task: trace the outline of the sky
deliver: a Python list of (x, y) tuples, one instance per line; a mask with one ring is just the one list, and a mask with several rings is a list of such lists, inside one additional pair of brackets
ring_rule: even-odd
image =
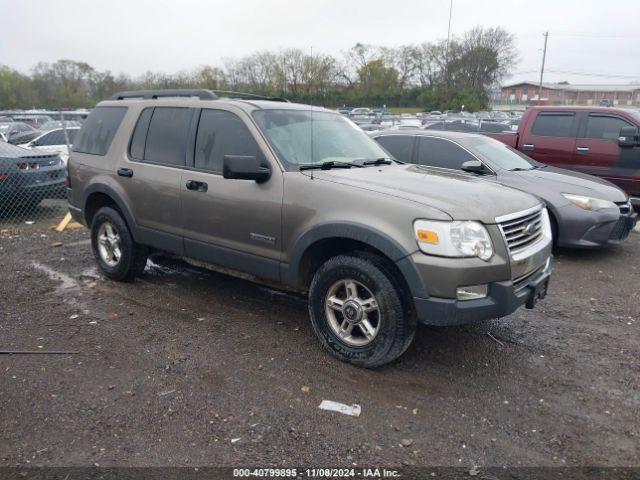
[[(388, 46), (435, 41), (447, 37), (450, 0), (228, 0), (0, 0), (0, 12), (4, 18), (0, 42), (0, 63), (26, 73), (37, 63), (68, 59), (84, 61), (97, 69), (136, 76), (148, 71), (176, 72), (204, 65), (222, 65), (224, 59), (242, 56), (263, 49), (276, 50), (292, 47), (338, 55), (358, 42)], [(616, 0), (615, 4), (602, 0), (452, 0), (451, 34), (457, 36), (478, 25), (486, 27), (501, 26), (516, 35), (520, 59), (512, 77), (504, 81), (539, 80), (544, 31), (549, 31), (545, 81), (579, 83), (628, 83), (640, 80), (640, 32), (638, 28), (638, 0)]]

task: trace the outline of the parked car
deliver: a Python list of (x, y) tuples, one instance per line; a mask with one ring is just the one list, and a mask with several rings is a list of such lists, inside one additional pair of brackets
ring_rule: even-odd
[(373, 115), (374, 113), (371, 109), (367, 108), (354, 108), (350, 111), (350, 115), (354, 116), (361, 115)]
[[(395, 157), (403, 162), (420, 164), (450, 171), (464, 172), (536, 195), (544, 200), (549, 211), (556, 245), (564, 247), (598, 247), (618, 244), (626, 240), (636, 221), (637, 216), (624, 192), (609, 182), (592, 176), (544, 165), (494, 139), (482, 135), (440, 131), (421, 131), (402, 133), (378, 132), (372, 137)], [(527, 236), (518, 233), (523, 242)]]
[(0, 134), (2, 134), (6, 141), (12, 143), (12, 140), (22, 134), (27, 133), (37, 132), (38, 131), (26, 123), (15, 121), (0, 123)]
[(0, 142), (0, 210), (14, 209), (19, 206), (28, 206), (37, 205), (43, 198), (63, 198), (66, 193), (65, 183), (66, 179), (66, 168), (58, 154), (35, 153), (7, 143)]
[(15, 113), (11, 115), (14, 121), (21, 122), (25, 123), (34, 128), (37, 129), (43, 124), (52, 120), (51, 116), (40, 114)]
[(73, 120), (67, 120), (63, 121), (59, 120), (53, 120), (43, 123), (39, 128), (40, 131), (47, 131), (64, 127), (68, 128), (79, 127), (82, 125), (82, 122)]
[(66, 128), (66, 131), (67, 138), (65, 137), (65, 130), (62, 128), (51, 130), (41, 134), (27, 143), (19, 146), (28, 149), (45, 153), (54, 153), (60, 155), (65, 165), (69, 156), (67, 141), (68, 138), (69, 146), (72, 146), (76, 135), (80, 128), (80, 127)]
[[(143, 271), (149, 251), (167, 251), (205, 265), (230, 269), (307, 292), (312, 326), (322, 345), (339, 359), (367, 367), (382, 365), (401, 355), (412, 341), (417, 322), (439, 325), (460, 324), (505, 316), (524, 304), (531, 309), (546, 292), (551, 269), (551, 228), (547, 212), (540, 200), (529, 194), (464, 175), (393, 162), (377, 143), (339, 114), (324, 109), (278, 101), (221, 98), (206, 89), (118, 93), (93, 109), (76, 138), (69, 162), (69, 205), (74, 218), (90, 227), (93, 252), (100, 271), (111, 280), (130, 280)], [(524, 227), (532, 232), (527, 243), (506, 241), (503, 232)]]
[(542, 163), (601, 177), (617, 185), (629, 195), (636, 209), (640, 209), (640, 110), (594, 107), (532, 107), (523, 114), (516, 133), (488, 134)]

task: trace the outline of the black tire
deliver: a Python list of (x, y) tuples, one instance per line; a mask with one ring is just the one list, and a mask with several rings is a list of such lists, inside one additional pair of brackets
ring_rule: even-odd
[[(93, 218), (91, 226), (91, 241), (93, 253), (100, 270), (107, 278), (118, 281), (131, 281), (142, 273), (147, 262), (148, 254), (147, 248), (135, 243), (127, 225), (121, 214), (115, 209), (109, 206), (100, 208)], [(119, 261), (114, 265), (108, 265), (101, 256), (98, 249), (98, 233), (101, 226), (106, 222), (110, 223), (120, 238), (120, 245), (121, 255)]]
[[(359, 366), (369, 368), (379, 367), (396, 359), (408, 348), (414, 338), (417, 321), (410, 302), (410, 297), (386, 261), (378, 256), (364, 253), (352, 255), (340, 255), (327, 260), (315, 273), (309, 291), (309, 310), (313, 329), (323, 347), (340, 360)], [(364, 286), (372, 293), (378, 304), (379, 331), (369, 344), (362, 346), (347, 345), (337, 334), (331, 326), (325, 308), (325, 301), (332, 286), (344, 279), (352, 279)]]

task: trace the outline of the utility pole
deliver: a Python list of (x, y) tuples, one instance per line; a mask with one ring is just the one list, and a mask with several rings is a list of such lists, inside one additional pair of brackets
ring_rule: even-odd
[(447, 40), (446, 44), (445, 59), (445, 68), (449, 67), (448, 66), (448, 62), (449, 46), (450, 40), (451, 24), (452, 12), (453, 0), (450, 0), (450, 8), (448, 26)]
[(543, 79), (544, 69), (546, 56), (547, 44), (549, 32), (548, 31), (543, 34), (545, 38), (544, 41), (543, 53), (541, 69), (540, 75), (540, 79), (538, 91), (538, 104), (542, 103), (541, 102), (541, 94)]

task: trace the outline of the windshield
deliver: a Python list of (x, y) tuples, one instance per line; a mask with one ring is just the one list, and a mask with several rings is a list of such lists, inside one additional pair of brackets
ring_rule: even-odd
[(358, 127), (340, 115), (334, 113), (303, 110), (258, 110), (253, 113), (254, 118), (270, 144), (287, 169), (296, 170), (303, 166), (318, 164), (325, 162), (348, 163), (358, 160), (373, 160), (381, 158), (389, 158), (388, 154), (373, 140)]
[(529, 170), (537, 167), (537, 163), (525, 155), (499, 141), (485, 137), (474, 137), (462, 138), (460, 142), (463, 146), (490, 165), (494, 164), (499, 167), (506, 170)]

